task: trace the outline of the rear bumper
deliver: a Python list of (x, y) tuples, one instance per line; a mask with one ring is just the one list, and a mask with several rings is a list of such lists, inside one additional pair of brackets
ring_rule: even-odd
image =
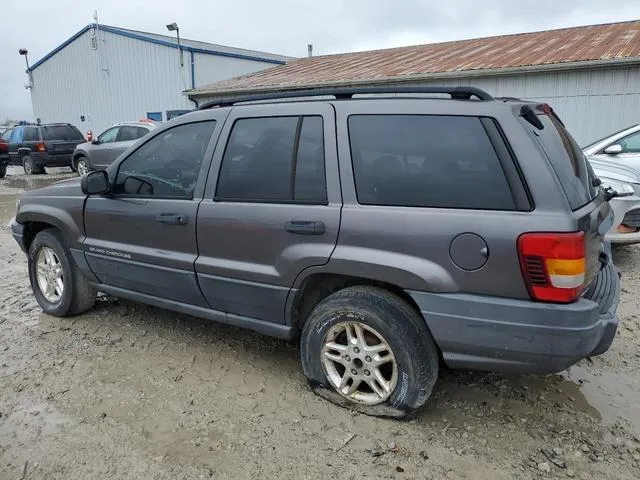
[(448, 366), (458, 368), (525, 373), (553, 373), (564, 370), (584, 358), (601, 354), (608, 350), (612, 343), (618, 326), (616, 312), (620, 291), (619, 275), (613, 264), (609, 263), (602, 270), (585, 295), (590, 296), (568, 305), (544, 303), (522, 300), (464, 294), (437, 294), (413, 291), (409, 293), (418, 305)]
[(48, 167), (54, 167), (71, 166), (72, 157), (72, 153), (66, 154), (53, 155), (46, 153), (32, 152), (31, 157), (35, 165), (41, 167), (47, 166)]
[[(610, 230), (606, 235), (605, 239), (611, 243), (620, 244), (625, 244), (640, 243), (640, 231), (628, 233), (619, 233), (617, 229), (620, 225), (624, 223), (624, 218), (627, 213), (640, 208), (640, 197), (633, 195), (628, 197), (616, 197), (609, 202), (610, 205), (615, 217), (614, 224)], [(632, 225), (630, 226), (634, 227), (637, 225)]]

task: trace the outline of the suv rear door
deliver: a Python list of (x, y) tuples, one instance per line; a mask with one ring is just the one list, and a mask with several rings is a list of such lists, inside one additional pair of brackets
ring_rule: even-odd
[(329, 105), (318, 102), (234, 107), (228, 117), (213, 160), (205, 195), (199, 209), (197, 230), (199, 255), (195, 265), (199, 284), (210, 306), (220, 311), (269, 322), (283, 323), (286, 300), (295, 279), (306, 268), (327, 263), (337, 242), (342, 202), (338, 175), (334, 109)]

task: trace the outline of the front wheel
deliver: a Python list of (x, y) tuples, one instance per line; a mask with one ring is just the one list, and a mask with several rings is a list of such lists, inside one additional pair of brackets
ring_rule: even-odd
[(4, 178), (6, 175), (7, 170), (7, 166), (6, 165), (2, 165), (1, 167), (0, 165), (0, 179)]
[(421, 315), (404, 300), (391, 292), (378, 288), (361, 286), (343, 289), (329, 296), (315, 307), (304, 326), (301, 338), (301, 356), (304, 372), (315, 392), (337, 404), (374, 416), (402, 417), (412, 413), (424, 405), (430, 396), (438, 376), (439, 352)]
[(90, 171), (90, 168), (88, 163), (85, 157), (79, 157), (76, 163), (76, 169), (79, 176), (82, 176), (86, 174)]
[(46, 229), (37, 234), (29, 249), (28, 258), (28, 266), (30, 282), (35, 298), (44, 312), (60, 317), (77, 315), (91, 308), (95, 304), (96, 293), (79, 270), (67, 248), (64, 239), (56, 229)]

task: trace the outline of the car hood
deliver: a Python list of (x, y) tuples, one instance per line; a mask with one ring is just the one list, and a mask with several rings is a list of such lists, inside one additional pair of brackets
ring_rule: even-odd
[(634, 169), (618, 164), (612, 162), (590, 159), (590, 163), (595, 173), (598, 177), (611, 178), (611, 179), (628, 183), (640, 184), (640, 174)]
[(28, 191), (22, 194), (22, 198), (52, 196), (60, 197), (61, 196), (67, 197), (74, 196), (83, 196), (80, 184), (80, 177), (64, 180), (63, 180), (41, 188)]

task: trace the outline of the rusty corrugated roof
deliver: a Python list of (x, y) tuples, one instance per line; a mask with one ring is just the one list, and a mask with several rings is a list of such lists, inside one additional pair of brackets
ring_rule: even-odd
[(381, 81), (392, 79), (401, 80), (471, 71), (494, 71), (522, 67), (541, 67), (551, 65), (636, 58), (640, 59), (640, 20), (544, 31), (370, 51), (313, 57), (294, 60), (286, 64), (251, 74), (215, 83), (188, 91), (190, 95), (204, 95), (277, 89), (292, 89), (300, 87), (321, 86)]

